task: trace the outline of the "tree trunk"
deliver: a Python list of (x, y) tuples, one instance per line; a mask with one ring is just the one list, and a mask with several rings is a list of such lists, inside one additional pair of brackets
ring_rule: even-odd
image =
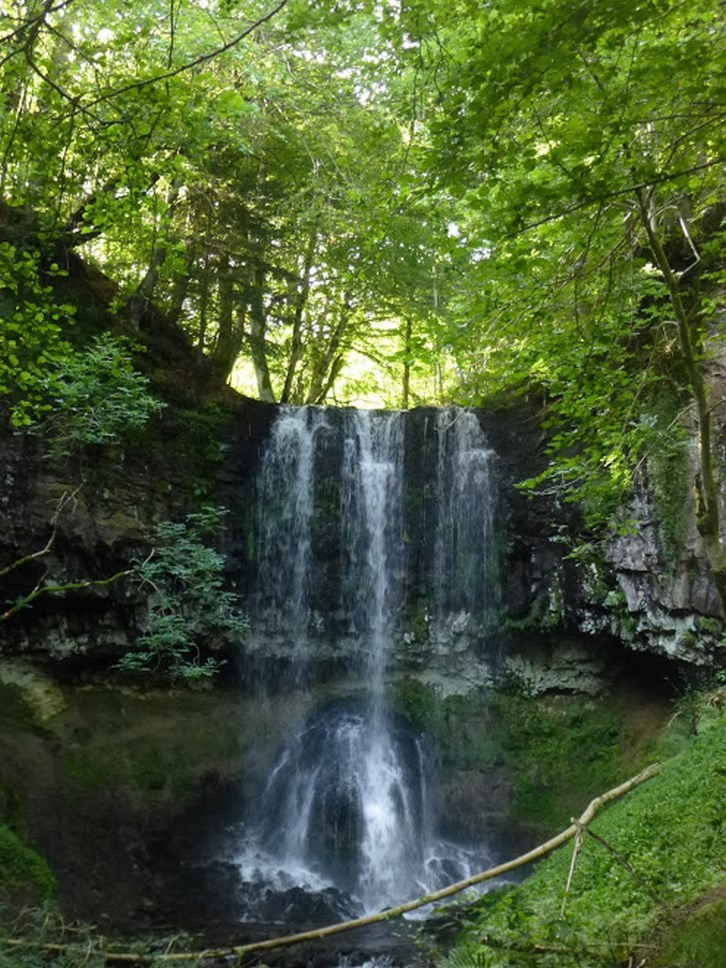
[(218, 328), (216, 343), (210, 358), (225, 381), (228, 379), (240, 354), (244, 340), (245, 305), (235, 295), (234, 281), (228, 263), (220, 274), (219, 287)]
[(411, 347), (412, 325), (411, 317), (408, 316), (405, 321), (404, 336), (404, 366), (402, 386), (401, 408), (405, 410), (409, 408), (410, 381), (411, 369)]
[(167, 252), (166, 239), (178, 198), (182, 183), (181, 177), (177, 176), (171, 186), (169, 200), (166, 209), (160, 219), (158, 229), (156, 233), (148, 268), (143, 278), (135, 291), (126, 303), (125, 312), (134, 330), (139, 331), (142, 320), (152, 299), (161, 268), (166, 260)]
[(651, 193), (642, 188), (638, 193), (639, 216), (646, 233), (653, 258), (664, 279), (676, 320), (679, 347), (695, 404), (697, 423), (698, 469), (695, 486), (697, 525), (724, 614), (726, 614), (726, 556), (721, 539), (718, 487), (715, 474), (712, 447), (712, 423), (705, 378), (698, 358), (692, 328), (681, 295), (678, 281), (653, 222), (650, 203)]
[(266, 320), (264, 308), (264, 291), (265, 273), (263, 268), (258, 264), (253, 267), (253, 276), (249, 294), (249, 331), (247, 337), (256, 377), (259, 399), (266, 402), (275, 402), (267, 358), (266, 341)]
[(166, 258), (167, 251), (165, 246), (157, 246), (153, 251), (147, 271), (136, 289), (127, 302), (125, 309), (126, 315), (132, 327), (137, 333), (140, 329), (141, 322), (151, 301), (158, 278), (160, 269)]
[(341, 307), (339, 319), (325, 350), (313, 365), (311, 383), (305, 401), (307, 403), (322, 403), (332, 388), (333, 383), (340, 371), (344, 361), (343, 356), (339, 351), (341, 343), (347, 329), (351, 316), (351, 307), (347, 297)]
[(290, 353), (283, 391), (279, 402), (286, 403), (290, 401), (296, 368), (303, 355), (302, 326), (303, 318), (310, 291), (311, 272), (317, 241), (317, 231), (312, 231), (304, 257), (302, 276), (298, 284), (294, 306), (293, 328)]

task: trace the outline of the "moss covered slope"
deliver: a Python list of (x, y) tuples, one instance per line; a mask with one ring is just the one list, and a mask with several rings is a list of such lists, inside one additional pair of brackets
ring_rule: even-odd
[(590, 826), (599, 839), (585, 835), (568, 894), (566, 890), (573, 847), (564, 847), (542, 863), (522, 886), (502, 888), (484, 896), (474, 909), (463, 939), (448, 962), (448, 968), (555, 968), (580, 968), (627, 965), (632, 954), (636, 964), (674, 968), (719, 968), (723, 965), (726, 882), (726, 723), (720, 706), (724, 698), (721, 692), (702, 708), (693, 737), (680, 752), (665, 760), (661, 774), (612, 806)]

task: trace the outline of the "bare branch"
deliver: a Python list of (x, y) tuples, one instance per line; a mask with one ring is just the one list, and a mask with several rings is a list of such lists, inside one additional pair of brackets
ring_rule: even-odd
[[(565, 830), (542, 845), (517, 858), (442, 889), (393, 908), (353, 920), (309, 931), (239, 946), (195, 952), (169, 953), (153, 956), (155, 963), (168, 963), (233, 958), (238, 966), (245, 955), (322, 938), (372, 924), (391, 920), (418, 908), (443, 900), (471, 887), (523, 866), (549, 853), (577, 835), (582, 829), (587, 827), (602, 807), (650, 779), (660, 771), (660, 763), (651, 765), (635, 776), (591, 801), (581, 817)], [(18, 939), (0, 938), (0, 944), (12, 947), (59, 952), (67, 951), (71, 945), (33, 943)], [(107, 960), (121, 963), (145, 964), (152, 960), (151, 956), (126, 952), (101, 952)]]
[(76, 505), (76, 498), (81, 488), (81, 485), (71, 492), (65, 492), (57, 502), (56, 509), (51, 519), (51, 534), (45, 546), (38, 551), (24, 556), (1, 569), (0, 570), (0, 577), (1, 577), (31, 561), (39, 559), (49, 553), (57, 536), (59, 518), (69, 503), (73, 502), (74, 506)]

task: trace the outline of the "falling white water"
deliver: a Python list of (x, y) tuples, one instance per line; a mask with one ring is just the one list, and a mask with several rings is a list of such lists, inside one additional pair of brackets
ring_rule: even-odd
[(348, 556), (344, 592), (347, 607), (351, 610), (366, 651), (370, 690), (376, 701), (380, 698), (396, 612), (401, 600), (403, 573), (403, 479), (404, 429), (403, 414), (356, 411), (345, 434), (342, 475), (341, 518), (343, 544)]
[(438, 449), (436, 483), (436, 529), (433, 574), (434, 603), (437, 629), (443, 633), (453, 625), (480, 625), (485, 619), (491, 604), (493, 552), (494, 479), (495, 454), (488, 446), (475, 413), (455, 408), (446, 408), (437, 412), (436, 425)]
[(272, 428), (270, 440), (263, 457), (258, 486), (258, 536), (259, 560), (254, 625), (265, 639), (282, 637), (288, 646), (295, 666), (300, 667), (306, 659), (310, 621), (310, 582), (313, 575), (312, 532), (316, 475), (316, 446), (319, 435), (327, 428), (325, 411), (312, 407), (301, 408), (283, 407)]
[(358, 893), (367, 909), (396, 902), (402, 881), (408, 880), (422, 859), (420, 812), (414, 810), (399, 753), (385, 713), (384, 678), (391, 646), (395, 616), (402, 597), (403, 567), (403, 487), (404, 425), (402, 413), (357, 412), (346, 434), (343, 470), (342, 527), (348, 553), (347, 590), (356, 602), (355, 613), (366, 654), (368, 705), (361, 751), (360, 784), (362, 815)]
[[(283, 408), (273, 428), (260, 473), (259, 566), (255, 623), (261, 648), (286, 647), (299, 670), (312, 661), (320, 640), (311, 634), (315, 595), (332, 546), (338, 587), (337, 617), (353, 653), (363, 657), (358, 667), (365, 689), (318, 712), (283, 746), (260, 799), (259, 815), (249, 818), (237, 861), (245, 883), (258, 890), (255, 898), (299, 888), (326, 894), (341, 917), (360, 911), (375, 911), (470, 875), (472, 864), (489, 860), (436, 838), (428, 806), (426, 752), (422, 741), (391, 716), (386, 704), (386, 676), (403, 606), (407, 564), (404, 476), (406, 414), (363, 411), (326, 412), (317, 408)], [(430, 596), (442, 625), (452, 612), (481, 615), (488, 576), (485, 560), (490, 531), (491, 456), (474, 415), (449, 408), (437, 416), (438, 459), (435, 465), (435, 530), (428, 538), (433, 560)], [(337, 542), (330, 521), (315, 521), (323, 504), (331, 515), (331, 494), (339, 504)], [(325, 555), (316, 548), (318, 532), (330, 543)]]

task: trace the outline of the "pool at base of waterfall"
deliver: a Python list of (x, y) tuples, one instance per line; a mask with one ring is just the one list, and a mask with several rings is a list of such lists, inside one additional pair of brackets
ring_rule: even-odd
[(270, 920), (313, 925), (348, 920), (390, 908), (450, 885), (492, 865), (492, 854), (487, 844), (463, 845), (439, 837), (430, 806), (429, 782), (430, 764), (425, 738), (365, 698), (338, 701), (314, 715), (282, 746), (255, 809), (230, 830), (223, 859), (238, 872), (237, 903), (242, 921)]
[[(343, 889), (330, 879), (321, 876), (319, 872), (294, 864), (282, 866), (280, 859), (252, 846), (237, 855), (233, 862), (239, 873), (236, 895), (241, 920), (249, 922), (283, 922), (287, 925), (320, 926), (361, 917), (410, 901), (465, 879), (493, 865), (492, 854), (485, 848), (476, 848), (438, 839), (429, 846), (421, 866), (420, 879), (415, 882), (402, 883), (395, 902), (365, 905), (361, 898)], [(406, 917), (413, 920), (425, 918), (430, 911), (428, 906), (408, 913)]]

